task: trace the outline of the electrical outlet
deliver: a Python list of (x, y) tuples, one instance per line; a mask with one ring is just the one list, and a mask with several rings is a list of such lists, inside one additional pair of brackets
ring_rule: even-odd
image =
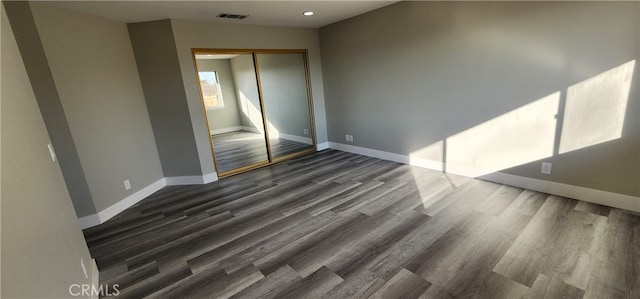
[(131, 185), (129, 180), (128, 179), (124, 181), (125, 190), (127, 190), (131, 189)]
[(551, 174), (552, 164), (553, 163), (543, 162), (542, 161), (541, 173), (546, 174)]
[(353, 135), (347, 134), (345, 136), (346, 141), (349, 142), (353, 142)]
[(309, 135), (309, 130), (308, 129), (304, 129), (303, 131), (305, 135)]

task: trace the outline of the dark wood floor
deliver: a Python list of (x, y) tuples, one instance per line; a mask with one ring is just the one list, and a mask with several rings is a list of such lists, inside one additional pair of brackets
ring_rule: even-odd
[[(223, 172), (245, 166), (268, 160), (265, 140), (264, 135), (252, 132), (244, 131), (233, 132), (213, 135), (212, 138), (214, 142), (214, 148), (218, 170), (218, 172)], [(275, 158), (284, 156), (305, 150), (313, 147), (312, 145), (280, 138), (270, 138), (270, 144), (272, 151), (272, 156)]]
[(361, 298), (640, 298), (640, 216), (635, 213), (527, 190), (466, 178), (337, 151), (329, 150), (224, 179), (207, 185), (166, 187), (103, 225), (85, 230), (86, 241), (99, 266), (101, 283), (120, 285), (122, 298), (156, 297), (271, 298)]

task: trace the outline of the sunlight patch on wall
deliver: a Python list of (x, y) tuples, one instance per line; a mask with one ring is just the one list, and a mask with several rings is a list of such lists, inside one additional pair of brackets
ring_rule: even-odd
[[(251, 100), (246, 97), (239, 89), (238, 93), (240, 96), (240, 106), (243, 113), (251, 122), (254, 128), (256, 128), (262, 135), (264, 132), (262, 114), (259, 109), (255, 106)], [(269, 133), (269, 138), (279, 138), (280, 136), (279, 130), (271, 123), (267, 122)]]
[(576, 150), (620, 138), (622, 133), (627, 103), (628, 101), (635, 63), (634, 60), (569, 87), (567, 91), (567, 98), (559, 150), (560, 154)]
[(444, 141), (437, 141), (437, 142), (410, 153), (409, 156), (409, 164), (411, 165), (442, 171), (444, 170)]
[(280, 138), (280, 134), (278, 129), (270, 122), (267, 121), (269, 135), (269, 139), (278, 139)]
[(480, 176), (545, 158), (553, 155), (558, 108), (560, 97), (560, 92), (556, 92), (538, 100), (454, 135), (445, 140), (446, 148), (445, 154), (447, 171), (453, 173), (474, 177)]
[(262, 120), (262, 115), (260, 111), (253, 104), (250, 99), (247, 98), (242, 91), (238, 90), (238, 94), (240, 95), (240, 106), (243, 113), (251, 123), (260, 133), (264, 133), (264, 130)]

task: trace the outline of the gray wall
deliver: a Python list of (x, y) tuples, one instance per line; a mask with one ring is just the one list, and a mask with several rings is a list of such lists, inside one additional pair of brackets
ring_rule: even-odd
[[(448, 169), (455, 168), (461, 172), (476, 168), (624, 194), (638, 196), (640, 176), (639, 72), (639, 2), (401, 2), (370, 13), (320, 28), (329, 136), (329, 141), (344, 143), (344, 134), (353, 134), (355, 141), (354, 145), (446, 163)], [(540, 174), (540, 161), (553, 162), (552, 175)], [(563, 151), (562, 143), (583, 143), (572, 151)], [(629, 97), (619, 95), (631, 86)], [(588, 138), (610, 136), (597, 142)], [(627, 101), (621, 105), (614, 98), (623, 98)]]
[(0, 259), (2, 263), (0, 278), (2, 287), (0, 297), (7, 298), (62, 298), (71, 297), (68, 291), (70, 284), (90, 284), (90, 279), (85, 278), (79, 262), (82, 258), (90, 271), (91, 258), (76, 219), (71, 200), (57, 162), (52, 161), (46, 145), (51, 142), (48, 135), (21, 57), (3, 6), (2, 10), (1, 21), (1, 88), (1, 169), (1, 188), (2, 208), (0, 217), (2, 230), (1, 239), (2, 249)]
[[(99, 212), (163, 177), (155, 142), (127, 30), (126, 24), (53, 7), (33, 1), (31, 7), (53, 77), (78, 153), (95, 206)], [(126, 178), (130, 180), (132, 188), (126, 191), (123, 182)]]
[(292, 135), (301, 137), (310, 138), (311, 135), (304, 135), (304, 129), (310, 129), (309, 113), (304, 62), (304, 56), (301, 54), (258, 54), (257, 57), (264, 103), (268, 122), (282, 134)]
[(36, 98), (53, 145), (58, 151), (59, 163), (77, 215), (82, 216), (96, 213), (96, 208), (85, 175), (72, 134), (67, 121), (42, 43), (28, 2), (3, 2), (7, 10), (7, 14), (13, 25), (15, 36), (21, 52)]
[(241, 124), (235, 90), (235, 85), (231, 71), (230, 63), (230, 59), (197, 59), (198, 71), (213, 71), (217, 72), (220, 83), (223, 100), (224, 104), (224, 108), (220, 109), (207, 109), (206, 113), (208, 120), (210, 130), (216, 130), (241, 126)]
[[(128, 24), (129, 33), (134, 52), (152, 126), (163, 171), (165, 177), (202, 175), (199, 158), (198, 148), (196, 146), (190, 113), (187, 103), (172, 31), (170, 20), (154, 21)], [(202, 105), (198, 92), (199, 115), (203, 117)], [(195, 71), (192, 75), (195, 81)]]
[(248, 25), (224, 23), (177, 20), (171, 20), (186, 94), (203, 171), (210, 172), (214, 170), (206, 129), (206, 125), (202, 111), (191, 53), (191, 48), (236, 49), (308, 49), (314, 106), (316, 131), (318, 142), (327, 142), (324, 102), (324, 96), (318, 34), (318, 29), (307, 29)]
[(241, 122), (243, 127), (255, 130), (260, 132), (264, 132), (264, 127), (262, 117), (261, 108), (254, 64), (252, 54), (243, 54), (230, 59), (231, 71), (235, 84), (236, 95), (239, 101), (239, 111)]

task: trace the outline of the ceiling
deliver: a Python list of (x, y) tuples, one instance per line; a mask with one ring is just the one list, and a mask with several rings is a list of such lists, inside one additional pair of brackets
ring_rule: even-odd
[[(296, 27), (317, 28), (358, 15), (392, 4), (400, 1), (383, 1), (379, 0), (369, 1), (350, 0), (344, 1), (272, 1), (268, 0), (256, 1), (219, 1), (215, 0), (203, 1), (148, 1), (47, 1), (51, 5), (114, 20), (125, 22), (137, 22), (170, 18), (180, 19), (248, 24)], [(250, 15), (246, 19), (240, 20), (215, 18), (221, 13)], [(303, 16), (304, 11), (314, 11), (314, 16)]]
[(239, 54), (196, 54), (195, 57), (197, 59), (230, 59), (239, 56)]

